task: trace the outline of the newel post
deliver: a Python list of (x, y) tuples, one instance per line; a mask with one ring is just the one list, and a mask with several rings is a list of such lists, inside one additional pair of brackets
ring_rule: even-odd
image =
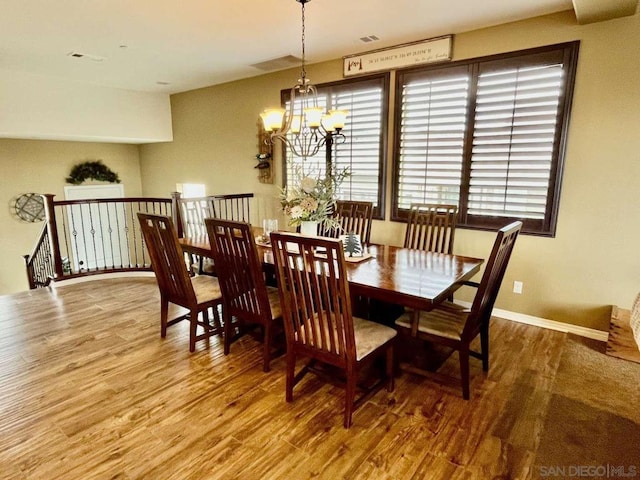
[(182, 225), (181, 212), (180, 208), (179, 201), (181, 197), (181, 192), (171, 192), (172, 202), (172, 219), (175, 226), (177, 230), (178, 237), (183, 238), (183, 229)]
[(25, 259), (25, 264), (29, 286), (29, 290), (30, 288), (32, 290), (36, 288), (34, 277), (33, 266), (30, 261), (30, 255), (23, 255), (24, 261)]
[(44, 202), (49, 242), (54, 262), (54, 279), (63, 278), (63, 267), (60, 249), (57, 224), (55, 215), (54, 198), (55, 194), (43, 194)]

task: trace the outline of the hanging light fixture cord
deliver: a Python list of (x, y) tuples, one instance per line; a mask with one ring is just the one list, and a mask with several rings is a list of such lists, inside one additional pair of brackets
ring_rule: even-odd
[(302, 23), (301, 32), (301, 51), (302, 55), (301, 72), (301, 83), (304, 88), (306, 85), (306, 80), (305, 57), (306, 59), (305, 52), (305, 5), (308, 0), (297, 0), (302, 4), (301, 13), (301, 25)]

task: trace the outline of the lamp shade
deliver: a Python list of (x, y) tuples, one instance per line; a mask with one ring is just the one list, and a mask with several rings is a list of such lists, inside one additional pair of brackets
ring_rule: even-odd
[(320, 127), (321, 123), (322, 115), (323, 117), (324, 112), (323, 108), (319, 107), (309, 107), (304, 109), (304, 113), (306, 120), (306, 125), (311, 128), (316, 128)]
[(330, 121), (333, 127), (337, 132), (344, 128), (345, 123), (348, 112), (347, 110), (330, 110), (329, 113)]
[(302, 119), (301, 115), (295, 115), (292, 117), (290, 131), (295, 134), (299, 133), (301, 128), (302, 120)]
[(262, 119), (265, 131), (275, 131), (281, 128), (285, 110), (281, 108), (270, 108), (264, 110), (260, 115)]

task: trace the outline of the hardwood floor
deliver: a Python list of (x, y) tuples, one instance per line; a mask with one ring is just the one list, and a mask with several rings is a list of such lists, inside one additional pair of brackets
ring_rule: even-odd
[[(492, 325), (490, 373), (483, 375), (479, 361), (471, 361), (471, 400), (463, 401), (458, 385), (448, 386), (404, 372), (397, 380), (395, 392), (381, 391), (354, 413), (354, 426), (346, 431), (342, 426), (343, 390), (310, 375), (295, 389), (293, 404), (284, 402), (284, 357), (274, 359), (271, 372), (262, 372), (261, 345), (249, 335), (232, 344), (230, 356), (223, 356), (221, 339), (198, 343), (196, 353), (190, 354), (186, 321), (169, 328), (166, 340), (159, 337), (159, 299), (153, 277), (102, 280), (0, 297), (0, 479), (347, 479), (432, 479), (554, 478), (547, 468), (606, 461), (625, 462), (637, 452), (640, 427), (638, 408), (621, 408), (620, 397), (637, 393), (640, 366), (609, 358), (559, 333), (496, 319)], [(582, 404), (581, 417), (586, 429), (585, 439), (562, 423), (563, 405), (571, 400), (571, 411)], [(618, 383), (600, 366), (591, 370), (592, 354), (596, 360), (622, 362), (621, 379)], [(438, 371), (458, 375), (458, 354), (453, 354)], [(589, 413), (596, 409), (598, 416), (609, 415), (619, 421), (591, 424)], [(594, 446), (589, 434), (607, 435), (607, 448)], [(613, 438), (606, 429), (614, 423), (620, 438)], [(583, 385), (590, 385), (593, 391), (583, 400)]]

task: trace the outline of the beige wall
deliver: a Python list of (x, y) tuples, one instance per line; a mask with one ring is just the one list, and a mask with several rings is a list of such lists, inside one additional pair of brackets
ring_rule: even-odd
[[(454, 58), (461, 59), (581, 39), (579, 61), (556, 238), (520, 236), (496, 306), (511, 311), (604, 330), (608, 328), (608, 305), (615, 304), (626, 307), (640, 288), (640, 233), (638, 187), (640, 169), (640, 15), (579, 27), (572, 12), (558, 14), (456, 35), (454, 41)], [(172, 143), (141, 146), (141, 168), (144, 195), (165, 195), (179, 182), (206, 183), (209, 193), (254, 191), (261, 197), (261, 209), (257, 217), (277, 212), (276, 187), (257, 183), (254, 156), (257, 151), (257, 119), (262, 107), (279, 104), (279, 90), (295, 82), (298, 71), (292, 70), (172, 96), (174, 139)], [(495, 234), (461, 229), (456, 237), (456, 253), (487, 257)], [(309, 67), (309, 77), (316, 83), (341, 79), (343, 62), (337, 60)], [(403, 228), (401, 224), (390, 222), (374, 222), (372, 241), (400, 244)], [(510, 292), (514, 280), (524, 281), (524, 292), (520, 296)]]
[(0, 139), (0, 194), (4, 206), (0, 212), (0, 295), (25, 290), (28, 286), (22, 256), (31, 252), (43, 223), (27, 223), (18, 219), (13, 213), (13, 201), (21, 194), (31, 192), (56, 194), (56, 199), (63, 200), (65, 180), (74, 164), (84, 161), (100, 159), (119, 176), (124, 186), (126, 196), (141, 196), (141, 186), (138, 147), (133, 145), (52, 141)]
[(275, 184), (259, 184), (255, 156), (258, 152), (258, 112), (266, 105), (278, 106), (280, 102), (280, 89), (291, 82), (291, 72), (286, 72), (197, 90), (172, 96), (171, 101), (173, 118), (174, 140), (170, 143), (141, 145), (141, 174), (143, 178), (143, 194), (151, 196), (165, 195), (176, 189), (176, 183), (205, 183), (207, 194), (219, 194), (252, 192), (257, 196), (256, 207), (252, 213), (255, 218), (279, 216), (281, 212), (273, 200), (277, 191)]

